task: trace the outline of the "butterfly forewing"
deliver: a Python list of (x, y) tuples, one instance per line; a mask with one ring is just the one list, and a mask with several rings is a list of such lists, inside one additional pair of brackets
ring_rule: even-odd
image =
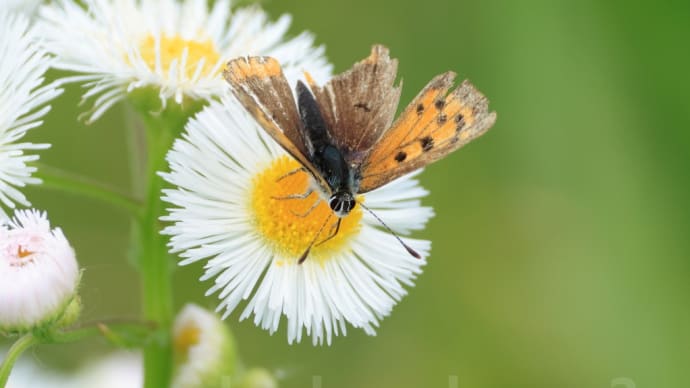
[(364, 193), (379, 187), (397, 178), (442, 158), (487, 131), (495, 122), (495, 112), (488, 112), (488, 100), (466, 80), (457, 89), (447, 96), (447, 92), (452, 84), (455, 74), (450, 72), (435, 77), (408, 106), (388, 131), (386, 131), (371, 151), (361, 167), (360, 173), (362, 177), (359, 192)]
[(267, 133), (306, 168), (307, 168), (321, 186), (326, 187), (323, 178), (309, 160), (307, 148), (302, 125), (290, 87), (277, 60), (269, 57), (245, 57), (235, 59), (229, 62), (224, 72), (224, 77), (231, 86), (231, 90), (245, 108), (257, 121)]
[(329, 134), (335, 146), (339, 148), (348, 163), (358, 165), (392, 122), (398, 105), (401, 88), (394, 86), (397, 72), (397, 60), (389, 58), (388, 49), (380, 45), (374, 45), (368, 58), (357, 63), (349, 70), (332, 78), (327, 84), (320, 87), (310, 80), (310, 86), (324, 118), (329, 128)]

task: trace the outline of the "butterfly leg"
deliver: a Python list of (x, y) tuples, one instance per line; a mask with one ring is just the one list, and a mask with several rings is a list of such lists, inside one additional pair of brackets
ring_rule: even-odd
[(293, 194), (285, 196), (277, 197), (272, 197), (272, 199), (278, 200), (299, 199), (305, 199), (309, 197), (313, 192), (313, 189), (309, 188), (305, 193), (299, 194)]
[[(308, 247), (301, 256), (298, 260), (298, 264), (302, 264), (305, 261), (318, 238), (325, 226), (331, 218), (332, 217), (332, 213), (327, 215), (328, 216), (324, 222), (321, 226), (311, 242)], [(340, 219), (339, 221), (338, 219), (338, 227), (339, 225)]]
[(303, 218), (307, 217), (321, 202), (322, 200), (323, 199), (319, 198), (313, 204), (306, 212), (302, 213), (298, 213), (294, 211), (292, 211), (292, 214), (298, 217)]
[(303, 167), (299, 167), (299, 168), (292, 170), (288, 172), (277, 178), (276, 182), (279, 182), (284, 179), (296, 174), (300, 172), (307, 172), (307, 170)]
[(316, 246), (319, 246), (325, 243), (333, 238), (338, 234), (340, 227), (342, 219), (343, 218), (338, 218), (336, 222), (331, 228), (332, 231), (330, 235), (325, 239), (316, 244)]

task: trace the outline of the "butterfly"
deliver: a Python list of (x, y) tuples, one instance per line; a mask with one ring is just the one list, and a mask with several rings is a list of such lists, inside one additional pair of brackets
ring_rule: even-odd
[[(296, 87), (296, 100), (277, 60), (271, 57), (242, 57), (229, 61), (223, 75), (238, 100), (268, 134), (310, 174), (338, 219), (336, 234), (342, 218), (347, 216), (357, 204), (356, 196), (374, 190), (393, 180), (438, 160), (485, 133), (495, 122), (496, 114), (488, 110), (488, 101), (467, 79), (450, 93), (456, 73), (447, 72), (433, 78), (393, 122), (401, 94), (402, 82), (395, 86), (398, 61), (390, 58), (388, 49), (381, 45), (374, 45), (368, 57), (354, 64), (352, 68), (334, 77), (323, 86), (317, 85), (309, 74), (305, 72), (306, 83), (298, 81)], [(364, 205), (359, 203), (385, 226), (412, 255), (419, 258), (419, 254), (409, 247), (379, 218)], [(304, 262), (316, 238), (298, 261)]]

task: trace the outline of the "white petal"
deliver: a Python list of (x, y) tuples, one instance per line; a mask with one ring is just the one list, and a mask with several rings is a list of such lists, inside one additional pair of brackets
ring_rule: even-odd
[[(29, 162), (37, 160), (38, 156), (27, 151), (48, 148), (48, 144), (19, 143), (28, 131), (42, 124), (41, 120), (51, 109), (46, 104), (62, 92), (55, 83), (44, 85), (44, 75), (53, 62), (38, 44), (35, 29), (30, 26), (27, 18), (18, 15), (12, 16), (0, 11), (0, 68), (0, 202), (12, 209), (16, 202), (27, 207), (31, 204), (17, 188), (27, 185), (41, 182), (31, 176), (36, 167), (28, 166)], [(0, 219), (7, 216), (0, 207)]]

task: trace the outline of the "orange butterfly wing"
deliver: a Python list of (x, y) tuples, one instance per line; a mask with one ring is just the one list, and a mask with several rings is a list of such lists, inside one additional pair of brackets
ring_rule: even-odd
[(364, 193), (375, 189), (401, 176), (441, 159), (486, 132), (496, 121), (496, 113), (488, 111), (488, 101), (467, 79), (451, 93), (447, 94), (453, 83), (456, 73), (448, 72), (434, 78), (408, 106), (392, 126), (382, 136), (370, 152), (361, 167), (360, 172), (362, 177), (359, 192)]

